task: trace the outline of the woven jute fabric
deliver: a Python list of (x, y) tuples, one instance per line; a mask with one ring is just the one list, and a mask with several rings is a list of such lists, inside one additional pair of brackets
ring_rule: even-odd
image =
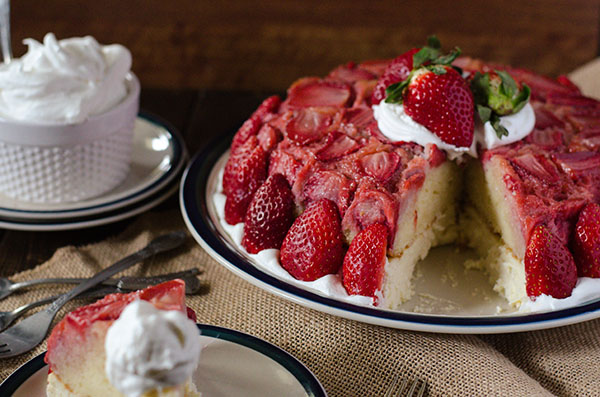
[[(299, 359), (318, 377), (330, 396), (383, 396), (397, 374), (402, 377), (427, 380), (427, 396), (591, 396), (600, 394), (600, 320), (549, 330), (505, 335), (450, 335), (413, 332), (386, 328), (343, 319), (300, 306), (255, 287), (218, 264), (190, 237), (186, 245), (173, 252), (159, 255), (129, 269), (124, 275), (152, 275), (198, 267), (204, 271), (200, 277), (211, 286), (201, 295), (187, 297), (188, 305), (196, 311), (199, 322), (231, 328), (262, 338), (284, 349)], [(53, 276), (90, 276), (124, 256), (142, 247), (154, 237), (166, 231), (185, 228), (178, 211), (144, 214), (119, 236), (93, 245), (61, 248), (49, 261), (32, 270), (11, 277), (14, 281)], [(0, 310), (8, 310), (51, 294), (66, 291), (68, 287), (34, 287), (23, 293), (15, 294), (0, 302)], [(0, 361), (0, 376), (4, 379), (21, 365), (46, 349), (45, 342), (28, 354)], [(58, 315), (55, 322), (64, 316), (65, 312), (85, 303), (81, 300), (74, 300)]]

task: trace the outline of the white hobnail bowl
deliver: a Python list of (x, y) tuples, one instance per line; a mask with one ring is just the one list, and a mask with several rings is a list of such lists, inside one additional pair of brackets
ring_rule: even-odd
[(80, 201), (100, 195), (111, 190), (124, 180), (129, 171), (132, 147), (134, 126), (139, 108), (139, 99), (140, 87), (139, 80), (132, 72), (126, 76), (127, 96), (117, 105), (104, 113), (92, 116), (82, 122), (74, 124), (46, 124), (0, 119), (0, 193), (17, 200), (40, 203), (56, 203)]

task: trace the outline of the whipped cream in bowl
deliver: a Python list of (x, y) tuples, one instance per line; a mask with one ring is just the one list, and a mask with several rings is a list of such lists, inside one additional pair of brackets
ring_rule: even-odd
[(20, 201), (43, 203), (74, 202), (101, 195), (117, 186), (128, 175), (133, 139), (133, 130), (139, 107), (140, 83), (131, 70), (131, 54), (121, 45), (101, 45), (91, 37), (58, 40), (49, 32), (41, 43), (27, 38), (28, 51), (24, 56), (0, 67), (0, 193)]

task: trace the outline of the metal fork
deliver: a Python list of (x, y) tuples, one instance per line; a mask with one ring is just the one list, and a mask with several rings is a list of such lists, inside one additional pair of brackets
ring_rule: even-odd
[(55, 316), (62, 306), (79, 294), (97, 285), (102, 281), (151, 256), (179, 246), (185, 241), (186, 236), (185, 232), (180, 231), (158, 237), (153, 240), (144, 248), (130, 255), (98, 273), (93, 277), (82, 283), (70, 291), (62, 295), (48, 307), (27, 318), (16, 325), (0, 333), (0, 358), (12, 357), (27, 352), (39, 344), (45, 337)]
[(414, 380), (409, 385), (409, 380), (406, 378), (400, 378), (397, 373), (392, 384), (387, 390), (384, 397), (422, 397), (426, 390), (427, 385), (426, 381), (418, 378)]

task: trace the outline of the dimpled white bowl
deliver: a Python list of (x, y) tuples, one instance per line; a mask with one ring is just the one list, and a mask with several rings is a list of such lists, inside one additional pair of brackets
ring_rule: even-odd
[(82, 122), (73, 124), (61, 123), (31, 123), (0, 118), (0, 193), (18, 200), (41, 203), (51, 203), (72, 202), (98, 196), (109, 191), (122, 182), (129, 172), (134, 124), (139, 108), (140, 82), (132, 72), (126, 76), (127, 95), (119, 104), (104, 113), (88, 117)]

